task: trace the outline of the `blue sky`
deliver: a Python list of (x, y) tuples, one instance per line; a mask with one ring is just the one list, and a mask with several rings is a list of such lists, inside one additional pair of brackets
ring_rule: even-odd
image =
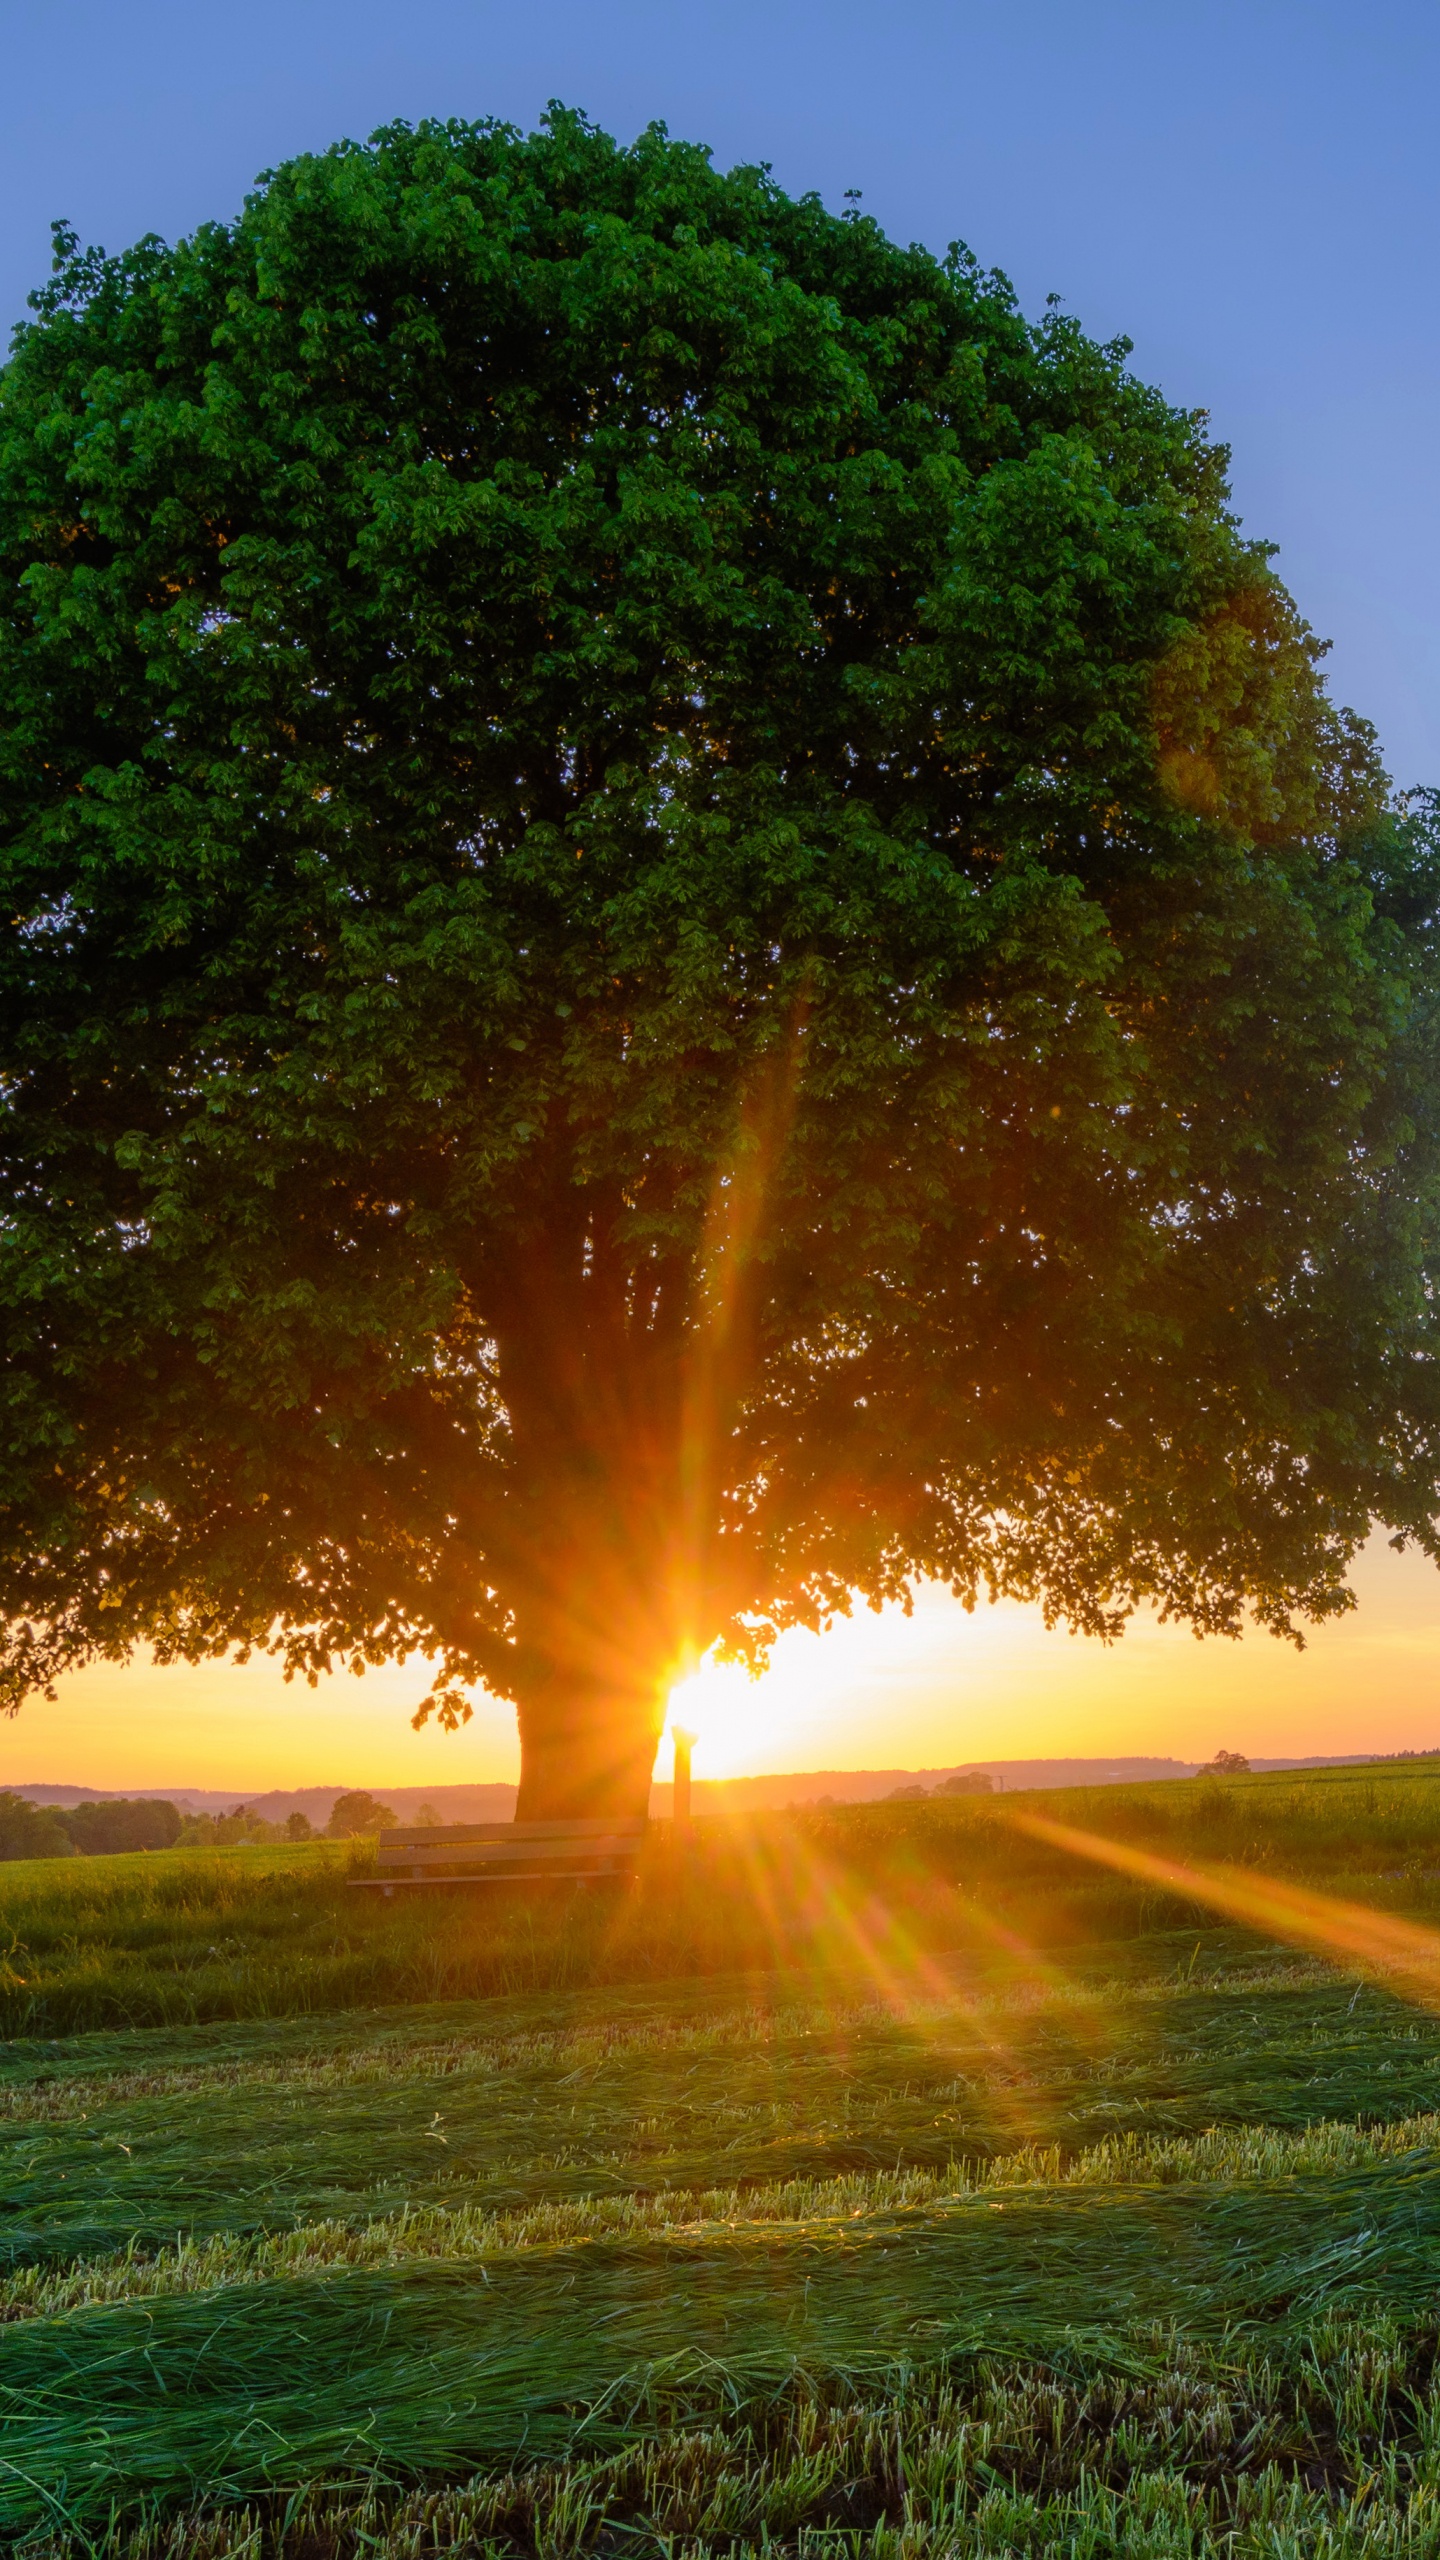
[(892, 233), (940, 247), (957, 235), (1010, 275), (1030, 312), (1053, 290), (1097, 333), (1133, 336), (1136, 366), (1182, 404), (1206, 407), (1233, 450), (1236, 500), (1249, 527), (1280, 544), (1280, 567), (1314, 626), (1333, 641), (1333, 689), (1376, 721), (1396, 781), (1440, 780), (1440, 171), (1433, 130), (1440, 85), (1440, 10), (1419, 0), (1239, 0), (888, 0), (884, 8), (837, 0), (225, 0), (0, 0), (0, 311), (8, 327), (48, 265), (48, 221), (59, 213), (111, 249), (152, 228), (168, 238), (234, 208), (259, 169), (396, 116), (497, 114), (529, 126), (557, 95), (626, 138), (652, 117), (712, 146), (719, 161), (767, 159), (789, 190), (815, 189), (837, 209), (849, 187)]

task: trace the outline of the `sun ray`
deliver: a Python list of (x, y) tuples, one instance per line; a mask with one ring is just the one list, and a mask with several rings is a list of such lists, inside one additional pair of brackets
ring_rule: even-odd
[(1440, 2012), (1440, 1934), (1414, 1922), (1258, 1873), (1221, 1864), (1194, 1864), (1160, 1856), (1030, 1811), (1010, 1810), (1011, 1825), (1032, 1838), (1212, 1908), (1245, 1925), (1263, 1930), (1384, 1984), (1418, 2006)]

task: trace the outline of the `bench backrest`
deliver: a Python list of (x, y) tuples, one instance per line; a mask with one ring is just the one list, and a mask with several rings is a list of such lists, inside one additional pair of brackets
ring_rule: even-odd
[(383, 1831), (378, 1841), (377, 1874), (388, 1880), (416, 1880), (428, 1876), (481, 1876), (501, 1880), (550, 1875), (575, 1877), (623, 1873), (637, 1858), (649, 1827), (644, 1817), (632, 1820), (594, 1819), (405, 1827)]

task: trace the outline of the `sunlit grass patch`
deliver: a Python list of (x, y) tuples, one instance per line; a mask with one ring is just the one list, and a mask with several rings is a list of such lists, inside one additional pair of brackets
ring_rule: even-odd
[[(967, 2021), (982, 2041), (1015, 2019), (1099, 2020), (1109, 2032), (1123, 2010), (1172, 2003), (1179, 1989), (1192, 1996), (1333, 1989), (1334, 1969), (1276, 1947), (1259, 1962), (1238, 1963), (1226, 1933), (1215, 1932), (1168, 1955), (1149, 1943), (1152, 1973), (1079, 1973), (1042, 1984), (1026, 1978), (986, 1982), (960, 1973), (948, 1998), (930, 1992), (879, 1999), (781, 1974), (770, 1980), (707, 1981), (644, 2003), (580, 1997), (557, 2003), (482, 2002), (387, 2009), (315, 2020), (316, 2039), (208, 2040), (167, 2041), (165, 2060), (143, 2061), (157, 2038), (105, 2039), (102, 2064), (94, 2036), (42, 2042), (13, 2039), (0, 2069), (0, 2121), (62, 2121), (92, 2106), (227, 2090), (391, 2085), (396, 2077), (443, 2080), (551, 2064), (568, 2072), (590, 2070), (625, 2056), (701, 2056), (734, 2047), (771, 2048), (805, 2036), (867, 2039), (898, 2025), (943, 2036)], [(524, 2026), (507, 2023), (528, 2005), (536, 2012)]]
[(592, 2197), (759, 2190), (900, 2169), (945, 2177), (999, 2157), (1052, 2148), (1065, 2159), (1126, 2136), (1154, 2143), (1247, 2123), (1296, 2132), (1321, 2119), (1384, 2124), (1429, 2113), (1440, 2095), (1440, 2023), (1313, 1965), (1243, 1959), (1235, 1938), (1151, 1945), (1148, 1977), (1133, 1950), (1123, 1974), (1041, 1987), (1026, 1981), (956, 1988), (950, 1999), (891, 2006), (796, 1977), (676, 1985), (416, 2011), (354, 2012), (328, 2020), (81, 2039), (13, 2058), (8, 2108), (0, 2111), (0, 2181), (8, 2197), (0, 2244), (10, 2266), (105, 2258), (133, 2243), (141, 2254), (231, 2233), (250, 2239), (326, 2224), (350, 2230), (432, 2210), (506, 2215)]
[(90, 2305), (133, 2301), (364, 2268), (489, 2261), (518, 2252), (639, 2238), (703, 2237), (779, 2228), (819, 2237), (828, 2227), (903, 2216), (1019, 2191), (1239, 2185), (1338, 2176), (1397, 2161), (1429, 2166), (1440, 2148), (1440, 2112), (1372, 2129), (1337, 2121), (1290, 2132), (1266, 2126), (1215, 2127), (1191, 2138), (1113, 2137), (1067, 2158), (1058, 2148), (1028, 2148), (988, 2161), (785, 2181), (759, 2188), (669, 2189), (655, 2195), (618, 2194), (549, 2200), (510, 2214), (463, 2206), (409, 2209), (356, 2226), (334, 2220), (258, 2235), (217, 2234), (149, 2252), (134, 2247), (60, 2268), (32, 2264), (0, 2281), (0, 2321), (60, 2314)]

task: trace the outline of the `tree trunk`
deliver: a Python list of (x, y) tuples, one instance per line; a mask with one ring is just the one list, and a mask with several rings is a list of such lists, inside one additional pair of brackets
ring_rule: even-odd
[(672, 1274), (672, 1300), (639, 1305), (628, 1264), (614, 1241), (627, 1209), (621, 1197), (577, 1186), (569, 1141), (554, 1153), (551, 1185), (508, 1260), (476, 1278), (499, 1353), (498, 1376), (509, 1419), (513, 1491), (507, 1508), (508, 1570), (496, 1575), (510, 1615), (513, 1670), (507, 1685), (516, 1705), (522, 1746), (517, 1821), (644, 1818), (669, 1687), (697, 1659), (722, 1620), (705, 1602), (717, 1511), (715, 1451), (723, 1442), (712, 1351), (690, 1343), (683, 1323), (697, 1284), (688, 1260)]
[(515, 1816), (517, 1821), (644, 1818), (648, 1810), (652, 1768), (663, 1722), (665, 1699), (655, 1687), (604, 1690), (573, 1675), (534, 1688), (520, 1704), (521, 1776)]

